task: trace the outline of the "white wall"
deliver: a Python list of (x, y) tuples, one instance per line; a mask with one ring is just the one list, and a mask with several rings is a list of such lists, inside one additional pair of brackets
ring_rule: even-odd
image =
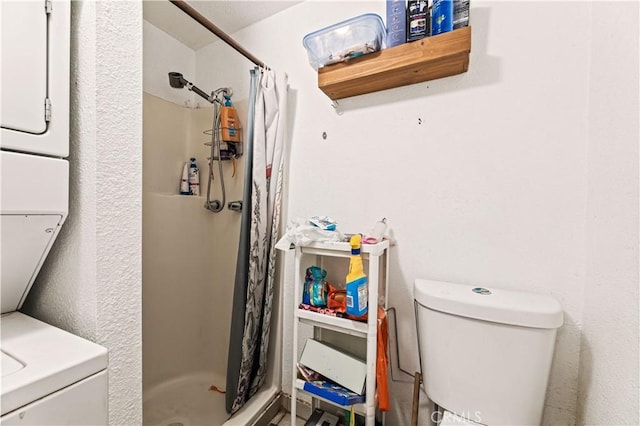
[(142, 83), (142, 6), (135, 2), (72, 2), (71, 153), (70, 157), (71, 183), (70, 217), (41, 274), (25, 308), (31, 314), (55, 325), (95, 341), (109, 349), (109, 423), (116, 425), (142, 424), (141, 349), (141, 245)]
[(638, 384), (639, 311), (638, 266), (638, 175), (639, 109), (639, 37), (638, 26), (639, 8), (637, 2), (607, 4), (607, 13), (594, 12), (592, 18), (592, 37), (589, 94), (589, 110), (587, 236), (587, 267), (580, 373), (579, 424), (640, 424)]
[(172, 88), (168, 82), (168, 72), (179, 72), (183, 74), (184, 78), (190, 81), (194, 81), (195, 75), (195, 52), (191, 49), (148, 22), (143, 20), (143, 36), (144, 40), (143, 59), (145, 66), (143, 72), (143, 87), (144, 91), (165, 100), (184, 106), (193, 106), (194, 95), (191, 91)]
[[(604, 184), (617, 165), (592, 157), (591, 149), (601, 146), (598, 133), (607, 130), (604, 122), (594, 128), (588, 120), (601, 109), (615, 112), (627, 108), (610, 100), (593, 110), (593, 100), (606, 101), (593, 81), (602, 78), (593, 63), (601, 58), (595, 54), (614, 41), (617, 30), (636, 40), (637, 24), (617, 25), (615, 32), (591, 17), (602, 13), (602, 5), (580, 2), (554, 2), (550, 13), (550, 2), (477, 2), (472, 4), (473, 39), (469, 71), (462, 75), (340, 101), (341, 116), (335, 113), (328, 98), (317, 88), (316, 74), (308, 64), (301, 40), (310, 31), (370, 11), (384, 16), (384, 2), (310, 2), (306, 2), (236, 33), (233, 37), (272, 68), (288, 72), (291, 89), (292, 144), (288, 217), (333, 216), (345, 232), (367, 231), (380, 217), (387, 217), (397, 246), (392, 250), (390, 304), (398, 309), (401, 363), (409, 372), (417, 370), (417, 350), (412, 305), (413, 280), (420, 277), (543, 292), (556, 296), (565, 308), (565, 324), (559, 333), (543, 423), (548, 424), (576, 424), (582, 333), (586, 317), (599, 350), (590, 364), (600, 388), (590, 390), (591, 398), (603, 404), (607, 398), (637, 401), (637, 381), (626, 388), (616, 387), (617, 379), (609, 376), (612, 355), (631, 354), (620, 359), (627, 370), (637, 358), (637, 326), (620, 335), (620, 347), (613, 352), (602, 325), (595, 325), (604, 317), (611, 319), (612, 311), (594, 303), (614, 286), (601, 287), (593, 275), (617, 267), (612, 258), (602, 259), (595, 272), (586, 266), (601, 254), (593, 239), (603, 223), (586, 217), (587, 207), (601, 209), (595, 200), (606, 195)], [(410, 411), (410, 384), (392, 384), (393, 423), (407, 424)], [(628, 186), (637, 174), (637, 150), (625, 144), (619, 154), (629, 159), (618, 182), (624, 184), (625, 206), (638, 192)], [(627, 222), (637, 219), (637, 207), (609, 227), (627, 229), (634, 240), (628, 242), (630, 259), (637, 250), (637, 228)], [(633, 296), (638, 258), (623, 263), (624, 296)], [(626, 90), (637, 106), (637, 95), (622, 78), (608, 81), (614, 91)], [(638, 141), (637, 124), (616, 127), (624, 137)], [(617, 56), (622, 51), (637, 65), (637, 45), (607, 54)], [(620, 305), (624, 316), (637, 317), (637, 304)], [(293, 282), (283, 285), (291, 293)], [(290, 322), (284, 328), (290, 334)]]

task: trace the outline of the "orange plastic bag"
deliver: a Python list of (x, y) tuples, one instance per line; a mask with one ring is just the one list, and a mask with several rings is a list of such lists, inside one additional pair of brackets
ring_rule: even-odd
[(379, 410), (382, 411), (389, 411), (390, 407), (388, 383), (388, 356), (387, 352), (388, 340), (388, 329), (386, 312), (382, 307), (378, 307), (377, 332), (377, 352), (376, 367), (378, 400)]
[(343, 313), (346, 312), (346, 290), (336, 289), (331, 283), (327, 283), (328, 286), (327, 307)]

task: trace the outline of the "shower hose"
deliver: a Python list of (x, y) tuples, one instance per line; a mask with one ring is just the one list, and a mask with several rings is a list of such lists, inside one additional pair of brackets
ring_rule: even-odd
[[(223, 173), (222, 166), (222, 160), (220, 154), (220, 109), (219, 102), (217, 99), (214, 103), (214, 110), (212, 127), (211, 152), (210, 150), (209, 172), (207, 188), (207, 196), (205, 204), (205, 208), (215, 213), (222, 211), (226, 203), (226, 196)], [(222, 197), (222, 201), (216, 200), (211, 201), (211, 191), (212, 181), (214, 180), (213, 163), (217, 157)]]

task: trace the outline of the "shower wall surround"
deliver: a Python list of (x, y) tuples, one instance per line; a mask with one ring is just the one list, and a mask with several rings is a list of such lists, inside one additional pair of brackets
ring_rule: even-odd
[[(179, 184), (184, 161), (192, 156), (197, 159), (201, 174), (202, 190), (206, 192), (206, 177), (208, 173), (206, 157), (210, 150), (202, 144), (211, 138), (201, 132), (211, 126), (212, 108), (193, 109), (186, 108), (145, 93), (144, 98), (143, 213), (143, 348), (145, 389), (175, 377), (199, 371), (216, 371), (224, 378), (226, 367), (230, 311), (238, 240), (240, 215), (227, 209), (215, 215), (204, 208), (204, 196), (178, 196)], [(239, 199), (241, 191), (242, 162), (238, 162), (235, 178), (231, 177), (232, 167), (229, 161), (223, 164), (228, 200)], [(219, 178), (213, 182), (212, 195), (220, 197)]]

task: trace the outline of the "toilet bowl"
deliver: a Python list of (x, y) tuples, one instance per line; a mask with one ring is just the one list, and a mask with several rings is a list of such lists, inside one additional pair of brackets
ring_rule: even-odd
[(419, 353), (425, 391), (430, 399), (440, 407), (440, 424), (462, 425), (537, 425), (541, 422), (548, 379), (554, 351), (556, 332), (563, 322), (563, 312), (560, 303), (550, 295), (419, 279), (414, 283), (414, 294)]
[(477, 423), (469, 419), (474, 417), (476, 413), (465, 413), (465, 417), (463, 417), (446, 410), (441, 411), (437, 412), (432, 417), (436, 423), (440, 426), (480, 426), (482, 423)]

